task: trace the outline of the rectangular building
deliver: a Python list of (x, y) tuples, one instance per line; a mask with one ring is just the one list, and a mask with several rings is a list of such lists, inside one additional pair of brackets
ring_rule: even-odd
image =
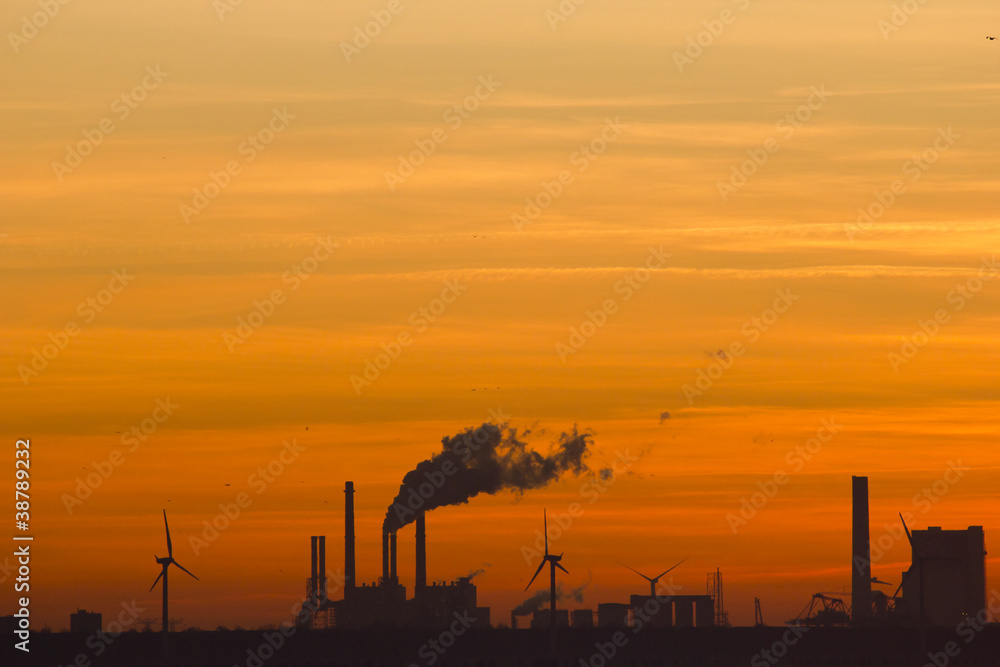
[(76, 613), (71, 614), (70, 619), (70, 631), (74, 633), (93, 634), (102, 630), (102, 615), (99, 613), (93, 613), (78, 609)]
[(982, 526), (972, 526), (964, 530), (943, 530), (939, 527), (930, 527), (926, 530), (915, 530), (911, 533), (912, 565), (903, 585), (902, 596), (906, 614), (919, 624), (921, 609), (927, 624), (939, 626), (955, 626), (966, 617), (974, 615), (986, 607), (985, 538)]

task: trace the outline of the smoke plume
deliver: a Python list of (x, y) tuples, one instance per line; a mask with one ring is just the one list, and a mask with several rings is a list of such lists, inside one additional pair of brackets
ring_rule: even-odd
[(589, 433), (579, 433), (575, 424), (571, 432), (563, 432), (546, 456), (528, 448), (526, 443), (519, 439), (517, 430), (508, 426), (486, 423), (477, 428), (469, 428), (455, 436), (442, 438), (442, 450), (421, 462), (404, 477), (397, 496), (387, 510), (383, 530), (394, 531), (414, 521), (419, 514), (442, 506), (463, 504), (481, 493), (494, 494), (503, 490), (510, 490), (516, 494), (546, 486), (568, 472), (576, 475), (590, 471), (585, 462), (593, 439)]
[[(550, 590), (547, 588), (538, 591), (512, 610), (513, 615), (518, 616), (524, 616), (532, 614), (535, 611), (544, 608), (549, 602)], [(592, 580), (592, 575), (588, 572), (588, 580), (580, 586), (571, 590), (567, 593), (564, 592), (561, 583), (556, 585), (556, 595), (557, 601), (563, 601), (571, 599), (579, 603), (584, 602), (584, 591), (590, 584)]]
[[(512, 614), (516, 616), (526, 616), (541, 608), (549, 599), (549, 590), (539, 590), (534, 594), (512, 610)], [(560, 596), (559, 589), (557, 586), (557, 600)]]

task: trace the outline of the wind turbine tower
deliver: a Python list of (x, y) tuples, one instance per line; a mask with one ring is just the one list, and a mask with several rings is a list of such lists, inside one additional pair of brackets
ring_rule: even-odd
[(568, 574), (568, 571), (560, 564), (563, 554), (557, 556), (548, 553), (547, 516), (545, 510), (543, 510), (543, 523), (545, 531), (545, 552), (543, 560), (540, 564), (534, 575), (524, 590), (527, 591), (547, 563), (550, 565), (550, 627), (554, 642), (556, 623), (556, 568), (557, 568)]
[(163, 510), (163, 514), (166, 532), (166, 536), (168, 551), (168, 556), (164, 558), (155, 557), (157, 563), (161, 565), (162, 569), (159, 575), (150, 589), (151, 592), (162, 577), (163, 583), (162, 588), (163, 594), (161, 631), (165, 638), (170, 629), (170, 618), (168, 612), (168, 569), (171, 564), (175, 565), (190, 576), (198, 580), (198, 578), (174, 560), (172, 556), (172, 545), (165, 510)]

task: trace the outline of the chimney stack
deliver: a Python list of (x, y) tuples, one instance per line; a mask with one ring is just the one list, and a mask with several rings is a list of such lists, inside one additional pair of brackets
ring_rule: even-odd
[(311, 601), (314, 605), (318, 599), (318, 536), (311, 536), (311, 567), (310, 590), (309, 596)]
[(319, 561), (318, 572), (319, 576), (318, 585), (318, 597), (320, 604), (327, 602), (327, 581), (326, 572), (325, 549), (325, 536), (319, 536)]
[(422, 592), (426, 587), (427, 582), (426, 563), (426, 538), (425, 517), (424, 513), (420, 513), (416, 519), (415, 535), (416, 539), (415, 557), (416, 565), (415, 588), (415, 595)]
[(390, 534), (390, 579), (394, 584), (398, 582), (397, 575), (397, 531), (393, 530)]
[(871, 619), (872, 592), (870, 546), (868, 478), (852, 476), (853, 503), (852, 512), (853, 527), (852, 534), (852, 624), (857, 625), (868, 625)]
[(345, 596), (346, 590), (355, 588), (356, 575), (355, 568), (355, 541), (354, 518), (354, 487), (353, 482), (349, 481), (345, 483)]
[(383, 529), (382, 540), (382, 581), (383, 585), (387, 584), (389, 580), (389, 532)]

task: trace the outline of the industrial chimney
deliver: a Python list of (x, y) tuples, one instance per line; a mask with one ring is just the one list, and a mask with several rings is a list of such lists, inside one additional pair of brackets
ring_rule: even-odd
[(382, 539), (382, 581), (383, 585), (387, 584), (389, 580), (389, 533), (387, 530), (383, 530)]
[(318, 591), (318, 599), (321, 605), (327, 601), (327, 581), (326, 572), (325, 549), (325, 536), (319, 536), (319, 540)]
[(311, 536), (311, 575), (309, 585), (309, 595), (310, 601), (314, 606), (318, 598), (318, 536)]
[(345, 593), (346, 596), (346, 590), (352, 590), (355, 586), (356, 577), (355, 566), (355, 541), (354, 518), (354, 486), (352, 481), (347, 481), (345, 485)]
[(415, 536), (416, 541), (415, 554), (416, 567), (415, 586), (415, 595), (422, 593), (425, 588), (427, 583), (426, 562), (426, 540), (425, 517), (424, 513), (420, 513), (416, 519)]
[(872, 592), (870, 545), (868, 477), (852, 476), (853, 501), (852, 560), (851, 566), (852, 576), (852, 624), (857, 625), (868, 625), (871, 619)]
[(397, 574), (397, 533), (394, 529), (390, 534), (390, 579), (394, 584), (398, 583)]

